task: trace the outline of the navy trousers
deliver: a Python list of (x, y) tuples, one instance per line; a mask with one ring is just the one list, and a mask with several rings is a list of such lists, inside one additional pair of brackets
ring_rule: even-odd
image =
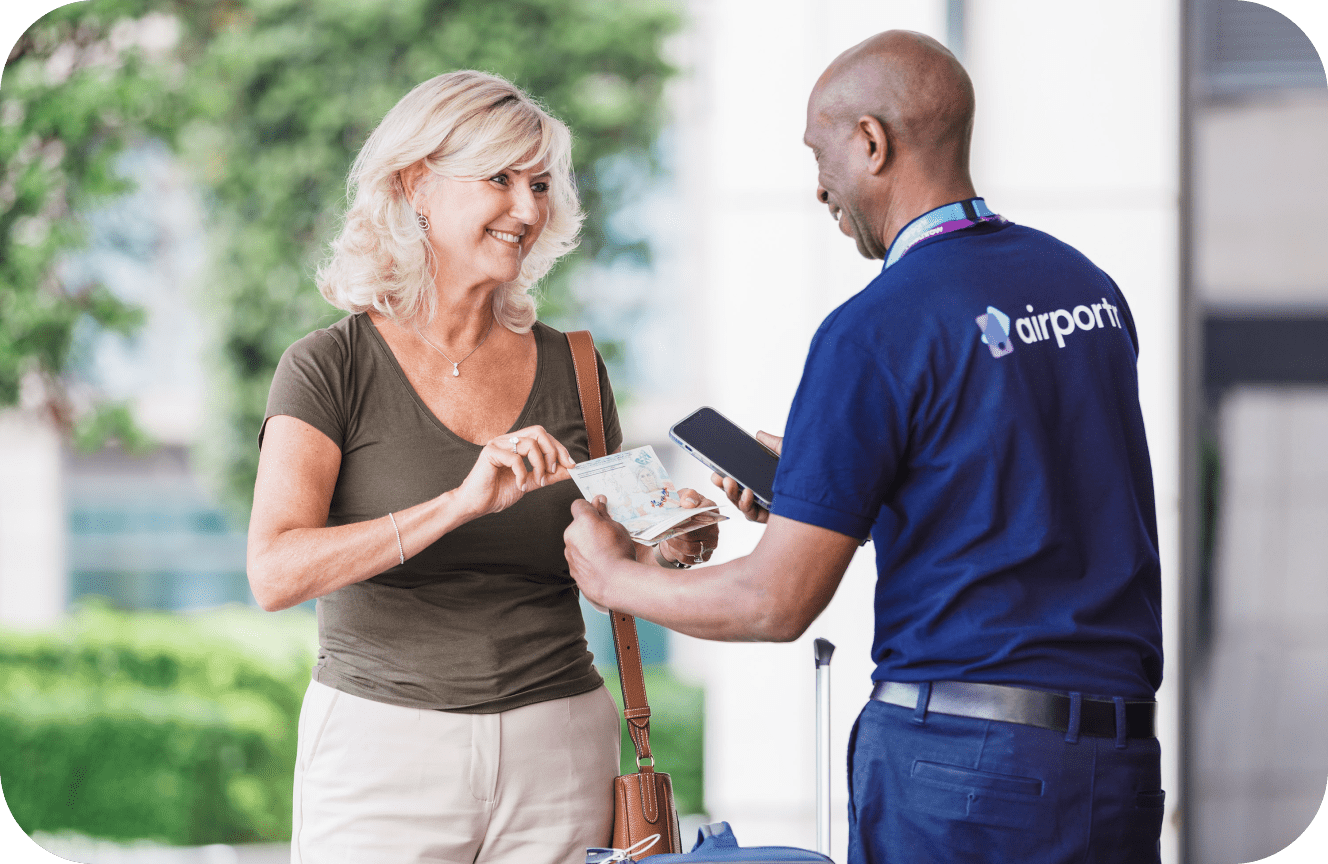
[(869, 700), (855, 723), (849, 745), (850, 822), (848, 864), (929, 864), (1017, 862), (1035, 864), (1158, 864), (1164, 796), (1160, 786), (1160, 754), (1157, 739), (1114, 740), (1057, 732), (1024, 725), (949, 716)]

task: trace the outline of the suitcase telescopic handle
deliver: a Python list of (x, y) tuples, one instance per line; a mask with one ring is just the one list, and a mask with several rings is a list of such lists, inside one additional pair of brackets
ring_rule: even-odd
[(817, 851), (827, 857), (831, 855), (830, 828), (831, 824), (830, 807), (831, 780), (830, 775), (830, 691), (829, 668), (835, 645), (823, 638), (815, 638), (814, 643), (814, 653), (816, 672), (817, 707), (816, 720), (817, 750)]

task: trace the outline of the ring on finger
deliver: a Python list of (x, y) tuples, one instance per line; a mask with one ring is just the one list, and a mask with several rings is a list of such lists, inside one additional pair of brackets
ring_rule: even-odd
[(699, 552), (694, 556), (694, 562), (700, 564), (698, 563), (703, 563), (706, 549), (704, 543), (701, 543), (701, 547)]
[(520, 440), (519, 436), (513, 436), (509, 438), (509, 442), (512, 446), (512, 452), (519, 455), (517, 446)]

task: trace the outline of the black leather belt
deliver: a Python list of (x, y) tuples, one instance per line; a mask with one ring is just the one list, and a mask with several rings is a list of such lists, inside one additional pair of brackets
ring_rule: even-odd
[[(932, 683), (926, 712), (1028, 725), (1063, 732), (1070, 728), (1072, 698), (1063, 694), (993, 684), (941, 681)], [(1081, 698), (1079, 733), (1088, 737), (1117, 738), (1116, 703), (1110, 700)], [(1124, 701), (1126, 738), (1156, 738), (1156, 701)], [(921, 684), (877, 681), (870, 697), (874, 700), (911, 709), (917, 708)]]

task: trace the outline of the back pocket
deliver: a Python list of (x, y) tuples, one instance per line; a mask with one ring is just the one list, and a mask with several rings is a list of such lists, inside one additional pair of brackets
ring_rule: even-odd
[(1122, 832), (1124, 842), (1137, 851), (1131, 861), (1145, 862), (1158, 860), (1158, 845), (1163, 825), (1165, 809), (1165, 791), (1143, 791), (1137, 793), (1133, 815), (1126, 813), (1127, 823)]
[(907, 805), (912, 809), (932, 815), (974, 824), (1017, 829), (1033, 834), (1048, 834), (1053, 821), (1043, 798), (1044, 783), (1039, 779), (972, 769), (919, 760), (913, 763), (908, 784)]

